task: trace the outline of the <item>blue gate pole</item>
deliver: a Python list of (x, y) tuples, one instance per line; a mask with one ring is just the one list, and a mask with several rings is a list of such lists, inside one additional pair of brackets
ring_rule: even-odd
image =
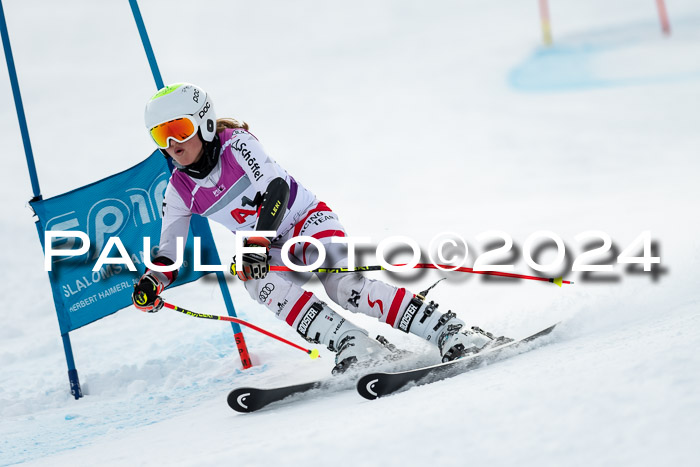
[(137, 0), (129, 0), (132, 11), (149, 63), (157, 88), (160, 89), (164, 87), (164, 84), (155, 57), (140, 10), (138, 6)]
[[(25, 115), (9, 37), (2, 0), (0, 0), (0, 31), (2, 38), (3, 46), (17, 114), (23, 142), (27, 165), (29, 172), (33, 193), (32, 201), (37, 201), (42, 199), (37, 173)], [(61, 334), (68, 368), (68, 373), (71, 392), (76, 400), (83, 396), (74, 360), (70, 340), (68, 333)], [(43, 229), (40, 222), (36, 221), (36, 227), (39, 238), (43, 250)]]
[[(136, 0), (129, 0), (132, 11), (149, 63), (156, 85), (157, 89), (162, 89), (164, 85), (142, 16)], [(193, 216), (191, 223), (192, 233), (202, 239), (202, 244), (212, 248), (214, 252), (218, 255), (217, 249), (210, 229), (207, 223), (206, 219)], [(236, 323), (231, 322), (237, 347), (243, 368), (246, 369), (252, 366), (243, 334), (240, 326)], [(229, 316), (236, 317), (235, 308), (228, 289), (225, 276), (222, 271), (217, 271), (216, 274), (220, 288), (225, 304)], [(169, 160), (168, 164), (172, 172), (172, 166)]]

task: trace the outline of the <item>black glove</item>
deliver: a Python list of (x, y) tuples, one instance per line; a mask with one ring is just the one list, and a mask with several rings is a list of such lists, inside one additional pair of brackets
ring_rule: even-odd
[(138, 284), (134, 285), (134, 291), (132, 295), (132, 300), (136, 308), (142, 311), (153, 313), (158, 311), (162, 308), (164, 303), (160, 296), (159, 296), (164, 288), (163, 284), (156, 278), (150, 274), (146, 273), (140, 279)]
[[(252, 253), (243, 253), (241, 268), (237, 271), (235, 261), (231, 265), (231, 273), (237, 275), (240, 280), (245, 281), (253, 279), (263, 279), (267, 274), (269, 270), (269, 253), (264, 254)], [(266, 248), (266, 251), (269, 252), (270, 239), (262, 237), (251, 237), (246, 240), (245, 246), (258, 246)]]

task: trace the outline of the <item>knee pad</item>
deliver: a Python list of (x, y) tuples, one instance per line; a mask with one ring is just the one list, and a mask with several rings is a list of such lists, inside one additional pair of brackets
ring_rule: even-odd
[(359, 296), (365, 285), (366, 278), (356, 273), (329, 273), (320, 279), (328, 296), (336, 303), (344, 308), (354, 312), (357, 311), (357, 303), (351, 303), (352, 300), (358, 300)]

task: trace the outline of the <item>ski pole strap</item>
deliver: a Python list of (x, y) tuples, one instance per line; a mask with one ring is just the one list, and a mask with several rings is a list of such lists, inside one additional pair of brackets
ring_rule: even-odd
[(315, 349), (307, 349), (279, 336), (257, 326), (240, 319), (228, 316), (223, 316), (199, 313), (188, 310), (166, 302), (163, 303), (164, 308), (165, 307), (184, 314), (198, 318), (234, 322), (240, 325), (246, 326), (261, 333), (307, 353), (312, 359), (320, 358), (319, 350)]

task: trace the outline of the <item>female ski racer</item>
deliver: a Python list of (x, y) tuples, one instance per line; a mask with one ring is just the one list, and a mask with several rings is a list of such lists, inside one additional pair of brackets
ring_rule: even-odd
[[(252, 298), (272, 311), (308, 341), (326, 346), (336, 354), (334, 373), (343, 372), (351, 365), (391, 357), (395, 348), (379, 335), (375, 341), (365, 331), (341, 316), (312, 293), (304, 290), (298, 282), (298, 274), (269, 271), (269, 265), (282, 265), (281, 246), (294, 236), (311, 236), (324, 244), (327, 255), (322, 267), (332, 268), (347, 267), (347, 244), (330, 242), (333, 237), (346, 237), (346, 231), (335, 213), (270, 157), (245, 123), (230, 119), (217, 119), (210, 94), (197, 86), (185, 82), (162, 87), (146, 104), (145, 124), (155, 143), (175, 167), (164, 195), (161, 237), (158, 256), (152, 260), (154, 265), (165, 266), (172, 265), (176, 256), (176, 237), (186, 239), (192, 213), (202, 215), (223, 225), (232, 231), (276, 231), (276, 237), (254, 236), (246, 238), (244, 245), (262, 247), (268, 254), (244, 253), (236, 273)], [(339, 274), (320, 273), (318, 276), (328, 295), (336, 304), (354, 313), (363, 313), (389, 325), (427, 340), (438, 348), (444, 362), (505, 341), (475, 327), (470, 329), (452, 312), (442, 313), (435, 302), (426, 303), (422, 297), (380, 281), (368, 279), (356, 272)], [(147, 312), (157, 312), (164, 304), (159, 294), (177, 277), (177, 270), (165, 273), (147, 269), (134, 289), (133, 302), (138, 309)], [(319, 253), (307, 243), (296, 243), (289, 251), (290, 260), (300, 265), (314, 264)]]

